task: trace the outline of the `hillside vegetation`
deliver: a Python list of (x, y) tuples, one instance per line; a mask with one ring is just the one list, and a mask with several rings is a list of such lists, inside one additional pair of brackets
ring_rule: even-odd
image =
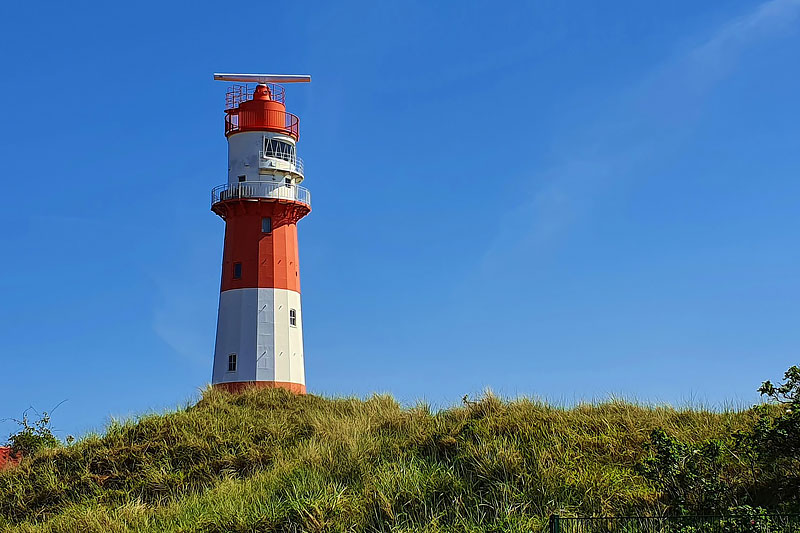
[[(574, 514), (679, 512), (706, 505), (776, 505), (779, 490), (752, 459), (735, 453), (733, 441), (756, 425), (764, 413), (756, 409), (724, 412), (639, 406), (619, 401), (561, 409), (531, 400), (504, 402), (491, 395), (437, 413), (422, 405), (406, 409), (386, 395), (365, 400), (296, 396), (281, 390), (252, 391), (236, 396), (208, 389), (198, 404), (170, 414), (145, 416), (133, 421), (112, 424), (103, 435), (89, 436), (71, 445), (45, 449), (23, 460), (20, 466), (0, 472), (0, 531), (18, 532), (135, 531), (151, 532), (340, 531), (540, 531), (550, 513)], [(709, 482), (726, 493), (704, 500)]]

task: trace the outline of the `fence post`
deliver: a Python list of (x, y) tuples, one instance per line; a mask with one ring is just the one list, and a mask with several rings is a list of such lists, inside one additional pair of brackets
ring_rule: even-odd
[(552, 514), (549, 518), (549, 533), (560, 533), (560, 523), (559, 518), (560, 518), (558, 514)]

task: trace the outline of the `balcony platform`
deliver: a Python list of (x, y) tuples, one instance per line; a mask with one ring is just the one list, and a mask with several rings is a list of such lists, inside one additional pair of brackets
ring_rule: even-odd
[(302, 204), (310, 210), (311, 204), (311, 194), (309, 190), (299, 185), (289, 185), (279, 182), (246, 181), (237, 183), (220, 185), (212, 189), (212, 211), (216, 204), (237, 200), (274, 200), (292, 202)]

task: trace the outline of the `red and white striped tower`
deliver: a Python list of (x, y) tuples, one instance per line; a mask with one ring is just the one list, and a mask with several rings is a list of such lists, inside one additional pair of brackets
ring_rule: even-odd
[(303, 165), (296, 153), (300, 120), (295, 115), (286, 112), (283, 87), (272, 82), (296, 82), (311, 81), (309, 76), (214, 74), (216, 80), (258, 83), (253, 90), (246, 85), (233, 85), (226, 93), (225, 135), (228, 141), (228, 182), (212, 190), (212, 210), (225, 220), (225, 233), (221, 288), (212, 382), (214, 387), (236, 392), (248, 387), (283, 388), (305, 395), (304, 359), (297, 231), (297, 222), (310, 212), (310, 192), (299, 185), (304, 179)]

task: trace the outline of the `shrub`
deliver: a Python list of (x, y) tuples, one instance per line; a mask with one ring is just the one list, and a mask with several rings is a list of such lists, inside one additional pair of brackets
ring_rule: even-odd
[(663, 429), (659, 428), (652, 431), (649, 442), (644, 446), (653, 453), (640, 464), (640, 470), (644, 476), (655, 483), (661, 490), (664, 501), (675, 511), (681, 513), (718, 513), (735, 502), (730, 501), (731, 495), (721, 478), (723, 466), (723, 450), (725, 446), (721, 440), (711, 439), (699, 444), (688, 444), (670, 437)]
[(741, 437), (741, 441), (746, 447), (758, 469), (761, 480), (761, 491), (785, 503), (800, 502), (800, 367), (793, 366), (784, 373), (784, 381), (776, 386), (769, 381), (764, 382), (758, 391), (772, 403), (757, 407), (758, 417), (751, 431)]
[(775, 410), (760, 409), (760, 416), (752, 431), (752, 441), (763, 458), (767, 460), (777, 460), (800, 457), (800, 366), (791, 366), (784, 375), (784, 382), (776, 386), (769, 381), (764, 382), (758, 391), (781, 407), (777, 417), (773, 414)]
[(638, 470), (661, 491), (661, 499), (671, 510), (681, 513), (711, 513), (728, 512), (734, 508), (748, 508), (753, 505), (757, 513), (764, 506), (795, 509), (800, 498), (800, 368), (794, 366), (785, 371), (784, 382), (777, 385), (767, 381), (757, 390), (770, 401), (753, 407), (754, 421), (749, 427), (699, 443), (688, 443), (669, 435), (662, 427), (653, 430), (645, 447), (650, 453), (638, 466)]
[(49, 413), (45, 411), (36, 420), (31, 423), (26, 412), (23, 415), (21, 420), (13, 420), (21, 426), (21, 430), (10, 436), (8, 441), (15, 456), (30, 456), (43, 449), (60, 446), (61, 442), (53, 435), (50, 425), (51, 418)]

